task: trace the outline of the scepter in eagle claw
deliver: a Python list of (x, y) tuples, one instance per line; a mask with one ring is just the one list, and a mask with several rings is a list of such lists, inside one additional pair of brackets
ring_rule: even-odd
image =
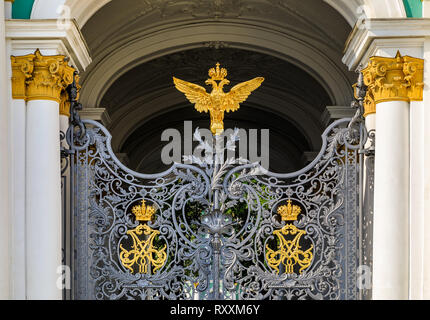
[(354, 98), (355, 98), (351, 103), (351, 108), (356, 109), (355, 115), (354, 115), (349, 124), (348, 127), (351, 130), (352, 126), (363, 121), (364, 119), (363, 115), (364, 113), (364, 100), (366, 96), (367, 92), (367, 87), (364, 83), (363, 75), (361, 71), (359, 71), (359, 74), (357, 82), (353, 87), (354, 87)]

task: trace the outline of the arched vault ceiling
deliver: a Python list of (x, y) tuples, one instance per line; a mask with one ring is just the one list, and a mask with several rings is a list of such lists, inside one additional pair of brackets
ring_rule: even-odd
[(304, 1), (290, 0), (218, 0), (214, 1), (204, 0), (185, 0), (180, 1), (164, 0), (146, 0), (142, 1), (130, 0), (113, 0), (96, 13), (84, 26), (83, 31), (92, 53), (96, 55), (115, 43), (142, 28), (152, 27), (156, 25), (167, 25), (179, 20), (190, 20), (190, 22), (206, 19), (216, 20), (221, 19), (250, 19), (258, 21), (270, 21), (271, 24), (284, 27), (288, 26), (300, 32), (321, 40), (335, 49), (342, 47), (349, 32), (346, 21), (335, 9), (320, 0), (308, 0)]
[[(102, 101), (101, 105), (107, 109), (112, 119), (112, 124), (110, 128), (113, 134), (113, 145), (116, 150), (122, 149), (125, 142), (134, 131), (146, 125), (156, 114), (164, 114), (174, 110), (176, 105), (187, 103), (192, 113), (197, 113), (187, 101), (182, 93), (178, 92), (173, 85), (172, 76), (204, 86), (204, 81), (208, 78), (207, 71), (217, 62), (222, 63), (222, 67), (226, 67), (229, 73), (228, 78), (231, 82), (226, 91), (238, 83), (260, 76), (265, 78), (263, 85), (247, 99), (247, 104), (295, 124), (306, 138), (307, 142), (311, 149), (319, 148), (320, 142), (320, 137), (323, 127), (320, 120), (326, 106), (332, 103), (326, 92), (314, 78), (299, 68), (283, 60), (258, 53), (242, 50), (227, 48), (201, 48), (173, 54), (162, 57), (143, 64), (129, 71), (116, 81), (107, 91)], [(164, 122), (157, 125), (166, 127)], [(181, 121), (188, 120), (181, 117)], [(245, 112), (247, 107), (242, 107)]]
[(227, 78), (231, 81), (231, 86), (226, 86), (226, 90), (240, 82), (246, 81), (261, 75), (266, 80), (258, 92), (291, 96), (301, 101), (305, 105), (311, 106), (314, 110), (307, 110), (317, 118), (331, 102), (326, 92), (313, 77), (297, 67), (280, 59), (258, 53), (235, 49), (223, 48), (218, 49), (210, 48), (202, 48), (184, 51), (159, 58), (143, 64), (129, 71), (116, 81), (109, 89), (103, 98), (101, 105), (106, 108), (112, 118), (123, 113), (122, 108), (139, 98), (142, 100), (149, 99), (153, 93), (164, 89), (163, 94), (167, 97), (170, 92), (174, 93), (178, 92), (173, 85), (172, 76), (204, 86), (204, 82), (208, 77), (207, 71), (214, 66), (216, 62), (220, 62), (222, 67), (226, 67), (229, 73)]
[(112, 0), (90, 18), (82, 30), (91, 52), (93, 62), (81, 77), (83, 85), (81, 100), (85, 107), (99, 107), (106, 92), (117, 79), (129, 71), (144, 63), (168, 54), (201, 47), (224, 45), (231, 48), (244, 49), (262, 53), (280, 58), (301, 68), (313, 76), (325, 90), (333, 103), (343, 105), (351, 99), (350, 85), (355, 79), (341, 62), (343, 47), (351, 28), (342, 16), (329, 5), (320, 0), (297, 1), (293, 0), (276, 1), (272, 0), (219, 0), (215, 1), (197, 0), (172, 1), (168, 0), (148, 0), (144, 1), (126, 0)]

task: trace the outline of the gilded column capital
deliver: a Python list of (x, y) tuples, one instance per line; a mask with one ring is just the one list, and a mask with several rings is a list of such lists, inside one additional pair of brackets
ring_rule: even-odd
[(61, 99), (61, 92), (67, 88), (67, 86), (73, 82), (73, 76), (75, 69), (69, 66), (65, 56), (61, 55), (51, 56), (43, 56), (38, 49), (35, 53), (33, 77), (27, 81), (27, 100), (51, 100), (60, 103)]
[(368, 86), (368, 90), (372, 91), (375, 104), (386, 101), (407, 101), (409, 100), (407, 87), (403, 70), (403, 57), (398, 53), (395, 58), (377, 57), (371, 57), (368, 66), (363, 70), (364, 82)]
[[(43, 56), (38, 49), (35, 53), (23, 56), (11, 56), (12, 78), (12, 95), (14, 99), (23, 99), (27, 101), (34, 100), (51, 100), (62, 104), (62, 95), (65, 90), (73, 81), (75, 69), (69, 66), (66, 57), (62, 55), (50, 56)], [(62, 108), (68, 108), (64, 106)]]
[(70, 103), (67, 91), (63, 90), (61, 93), (60, 98), (60, 103), (59, 114), (62, 115), (69, 117), (70, 117)]
[(34, 69), (34, 63), (35, 55), (33, 54), (22, 56), (11, 56), (12, 78), (11, 77), (12, 85), (12, 95), (13, 99), (26, 99), (26, 86), (27, 82), (32, 76)]
[(424, 60), (417, 58), (406, 56), (401, 56), (398, 51), (396, 57), (392, 58), (382, 57), (375, 56), (371, 57), (367, 67), (362, 70), (364, 82), (368, 89), (364, 103), (365, 111), (364, 116), (376, 112), (376, 104), (388, 101), (421, 101), (423, 98), (423, 72)]
[(405, 76), (406, 85), (408, 86), (408, 96), (411, 101), (423, 101), (424, 75), (424, 60), (422, 59), (405, 56), (404, 61), (403, 71)]

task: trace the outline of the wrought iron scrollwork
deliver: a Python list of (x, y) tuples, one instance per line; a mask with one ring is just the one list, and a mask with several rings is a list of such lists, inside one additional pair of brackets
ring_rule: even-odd
[[(258, 164), (241, 159), (223, 159), (226, 149), (233, 150), (238, 139), (238, 129), (230, 136), (224, 149), (218, 146), (220, 137), (214, 136), (214, 146), (205, 142), (196, 130), (195, 138), (208, 156), (204, 158), (189, 156), (184, 158), (193, 164), (175, 164), (165, 172), (151, 175), (134, 172), (118, 161), (110, 145), (111, 135), (101, 124), (90, 120), (81, 121), (75, 114), (68, 137), (71, 141), (75, 197), (73, 205), (75, 233), (75, 298), (87, 299), (359, 299), (356, 281), (360, 253), (359, 232), (360, 208), (359, 201), (360, 157), (368, 134), (361, 119), (362, 87), (358, 84), (357, 113), (353, 119), (341, 119), (330, 125), (322, 135), (322, 148), (318, 156), (306, 167), (294, 173), (280, 174), (267, 171)], [(158, 213), (149, 218), (148, 204)], [(241, 216), (233, 216), (231, 211), (238, 208), (242, 210)], [(72, 113), (81, 108), (76, 101)]]

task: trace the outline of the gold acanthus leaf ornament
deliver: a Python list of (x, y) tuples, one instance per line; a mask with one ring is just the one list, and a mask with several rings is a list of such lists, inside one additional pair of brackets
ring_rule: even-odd
[(186, 98), (195, 106), (196, 110), (200, 112), (209, 112), (211, 119), (211, 132), (215, 135), (220, 135), (224, 129), (223, 119), (224, 121), (224, 112), (232, 112), (236, 111), (240, 108), (240, 104), (247, 100), (250, 94), (259, 87), (264, 80), (264, 77), (258, 77), (248, 81), (240, 83), (235, 86), (227, 93), (224, 92), (224, 86), (230, 84), (230, 80), (226, 79), (227, 71), (224, 67), (220, 69), (220, 64), (216, 63), (216, 68), (209, 69), (209, 75), (211, 78), (206, 80), (206, 85), (212, 85), (212, 92), (208, 93), (204, 87), (173, 77), (174, 84), (179, 91), (185, 94)]

